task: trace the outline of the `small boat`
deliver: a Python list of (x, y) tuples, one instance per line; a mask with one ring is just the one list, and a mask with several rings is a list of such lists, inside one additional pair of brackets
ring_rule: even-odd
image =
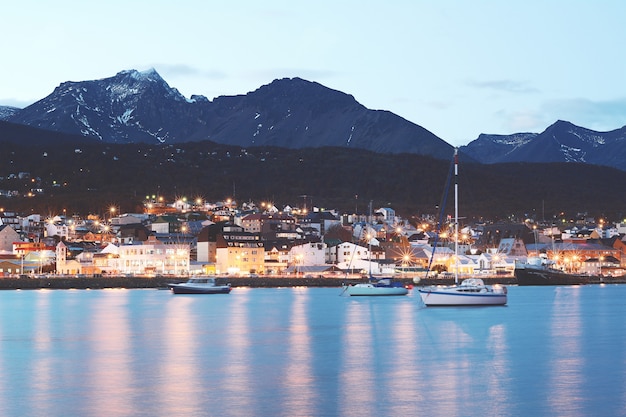
[(550, 261), (545, 257), (529, 257), (526, 262), (516, 262), (515, 267), (514, 274), (517, 280), (518, 286), (533, 286), (566, 285), (583, 285), (589, 283), (589, 276), (582, 274), (572, 274), (553, 267), (554, 263)]
[[(507, 288), (498, 284), (494, 285), (485, 285), (482, 279), (476, 278), (472, 278), (464, 279), (459, 286), (458, 281), (458, 275), (459, 267), (458, 262), (459, 256), (458, 239), (455, 239), (455, 263), (456, 263), (454, 275), (455, 279), (455, 284), (450, 286), (438, 286), (426, 287), (418, 289), (421, 299), (426, 306), (483, 306), (506, 305), (507, 301)], [(450, 172), (449, 179), (452, 178), (452, 168), (454, 168), (454, 177), (455, 181), (454, 196), (455, 203), (454, 230), (454, 236), (459, 236), (458, 223), (458, 149), (455, 147), (453, 164)], [(435, 248), (432, 253), (431, 262), (433, 261), (437, 245), (437, 241), (435, 241)], [(442, 215), (445, 204), (442, 204), (441, 216)], [(443, 195), (448, 195), (446, 191)]]
[(366, 283), (358, 283), (350, 285), (344, 285), (342, 294), (346, 294), (350, 296), (391, 296), (408, 295), (408, 290), (405, 286), (398, 282), (394, 282), (389, 278), (384, 278), (382, 279), (374, 280), (370, 279), (370, 281)]
[(197, 277), (195, 278), (190, 278), (187, 282), (176, 284), (168, 284), (174, 294), (228, 294), (231, 290), (231, 284), (217, 285), (214, 277)]
[[(408, 289), (401, 283), (392, 281), (392, 278), (376, 278), (372, 275), (371, 264), (371, 238), (368, 237), (368, 266), (369, 264), (368, 282), (348, 285), (343, 285), (343, 290), (340, 295), (346, 294), (350, 296), (393, 296), (408, 295)], [(372, 200), (369, 204), (370, 220), (372, 215)]]
[(469, 278), (462, 281), (460, 285), (444, 286), (436, 286), (420, 288), (418, 291), (422, 300), (426, 306), (481, 306), (506, 305), (507, 301), (507, 288), (498, 284), (494, 285), (485, 285), (482, 279), (476, 278)]

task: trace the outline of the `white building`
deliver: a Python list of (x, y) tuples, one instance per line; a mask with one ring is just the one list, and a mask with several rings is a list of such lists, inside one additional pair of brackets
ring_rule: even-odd
[(52, 219), (45, 222), (45, 236), (58, 236), (62, 238), (68, 239), (70, 236), (70, 227), (63, 221), (57, 218), (58, 219)]
[(190, 247), (186, 244), (164, 244), (152, 236), (142, 244), (136, 245), (121, 245), (119, 248), (119, 256), (118, 263), (120, 272), (126, 274), (148, 275), (155, 274), (188, 275), (189, 271), (190, 255)]
[(293, 246), (289, 252), (289, 264), (295, 266), (296, 268), (300, 266), (305, 266), (324, 265), (326, 262), (326, 244), (319, 242), (309, 243)]

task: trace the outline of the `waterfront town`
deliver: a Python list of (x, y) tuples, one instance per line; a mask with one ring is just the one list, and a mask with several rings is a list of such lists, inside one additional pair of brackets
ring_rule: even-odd
[[(368, 213), (340, 213), (311, 206), (277, 208), (271, 202), (239, 203), (230, 199), (220, 202), (180, 199), (168, 203), (161, 197), (147, 196), (142, 213), (121, 213), (115, 205), (102, 210), (104, 215), (79, 216), (60, 213), (46, 217), (39, 214), (22, 215), (0, 207), (0, 277), (30, 277), (53, 276), (76, 277), (181, 277), (199, 275), (238, 277), (270, 277), (293, 276), (323, 278), (340, 278), (372, 275), (411, 278), (416, 282), (429, 271), (431, 277), (451, 275), (513, 277), (516, 262), (524, 262), (529, 256), (544, 256), (564, 271), (600, 276), (622, 276), (626, 265), (626, 223), (606, 224), (601, 220), (581, 218), (565, 224), (548, 224), (529, 220), (513, 223), (459, 225), (457, 237), (452, 220), (442, 226), (437, 226), (434, 215), (411, 220), (400, 218), (390, 207), (369, 208)], [(455, 237), (459, 247), (455, 253)]]

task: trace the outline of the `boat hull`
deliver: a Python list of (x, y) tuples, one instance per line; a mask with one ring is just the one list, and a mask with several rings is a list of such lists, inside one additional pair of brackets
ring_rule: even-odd
[(174, 294), (229, 294), (231, 290), (231, 286), (217, 286), (210, 288), (203, 288), (181, 285), (171, 286), (171, 289)]
[(516, 268), (514, 272), (517, 282), (519, 286), (544, 286), (567, 285), (583, 285), (589, 283), (589, 277), (585, 275), (573, 274), (569, 274), (561, 271), (545, 268), (537, 268), (528, 267), (524, 268)]
[(442, 289), (432, 288), (430, 289), (419, 289), (418, 291), (422, 300), (426, 306), (486, 306), (507, 305), (507, 296), (506, 292), (463, 293), (458, 291), (454, 288), (450, 289)]
[(408, 289), (402, 286), (379, 286), (372, 284), (354, 284), (356, 285), (344, 286), (344, 293), (350, 296), (400, 296), (408, 294)]

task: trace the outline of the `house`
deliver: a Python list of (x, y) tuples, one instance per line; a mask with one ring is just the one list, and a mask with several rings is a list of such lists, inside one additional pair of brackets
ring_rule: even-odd
[(345, 271), (362, 272), (370, 272), (375, 275), (386, 274), (393, 274), (395, 270), (395, 265), (393, 261), (385, 259), (385, 252), (383, 248), (373, 245), (367, 247), (348, 242), (344, 242), (327, 248), (327, 256), (326, 254), (327, 263), (334, 263), (339, 268)]
[(55, 217), (55, 218), (47, 220), (44, 225), (44, 235), (50, 237), (57, 236), (62, 239), (66, 239), (70, 237), (71, 230), (65, 221), (65, 220), (58, 216)]
[(504, 238), (500, 240), (497, 252), (504, 255), (508, 256), (521, 257), (527, 257), (528, 253), (524, 244), (523, 240), (519, 238)]
[(397, 219), (396, 218), (396, 211), (391, 208), (384, 207), (376, 210), (374, 214), (379, 215), (382, 217), (382, 221), (389, 224), (396, 224)]
[(20, 241), (20, 236), (10, 225), (4, 224), (0, 226), (0, 253), (13, 253), (13, 246), (14, 242)]
[(120, 273), (119, 247), (109, 242), (100, 252), (93, 254), (92, 261), (93, 261), (94, 271), (97, 273), (114, 275)]
[(489, 251), (481, 253), (480, 255), (468, 255), (473, 258), (476, 264), (476, 269), (473, 273), (480, 273), (480, 272), (492, 274), (513, 275), (515, 267), (515, 259), (525, 258), (525, 256), (516, 257), (505, 254), (498, 251)]
[(325, 265), (326, 253), (326, 248), (324, 243), (320, 242), (310, 242), (292, 246), (289, 252), (289, 263), (297, 267), (319, 265)]
[(270, 214), (264, 213), (251, 213), (237, 220), (246, 232), (259, 234), (265, 239), (271, 239), (279, 237), (293, 238), (294, 239), (298, 237), (296, 229), (296, 221), (293, 216), (282, 213), (274, 213)]
[(243, 227), (232, 224), (224, 226), (222, 232), (217, 236), (216, 245), (216, 273), (221, 274), (226, 273), (235, 275), (254, 274), (264, 273), (265, 269), (264, 260), (265, 256), (264, 243), (261, 239), (259, 234), (246, 232), (244, 231)]
[(120, 225), (117, 231), (116, 236), (118, 242), (122, 244), (131, 244), (135, 242), (145, 242), (148, 238), (151, 232), (147, 227), (140, 223), (133, 223), (127, 224)]
[(277, 239), (264, 242), (265, 252), (265, 274), (271, 275), (280, 274), (288, 271), (290, 264), (290, 250), (294, 243), (285, 239)]
[(6, 277), (6, 276), (22, 274), (21, 264), (19, 260), (13, 258), (9, 258), (5, 259), (0, 257), (0, 277)]
[(149, 215), (141, 213), (126, 213), (116, 217), (111, 218), (111, 224), (115, 226), (127, 225), (132, 224), (141, 224), (149, 220)]
[(126, 274), (148, 275), (161, 274), (174, 275), (176, 276), (189, 274), (190, 254), (190, 249), (188, 245), (184, 244), (166, 244), (160, 241), (151, 235), (143, 244), (121, 245), (119, 249), (118, 268), (120, 272)]
[(620, 261), (616, 258), (612, 256), (605, 256), (598, 258), (590, 258), (585, 260), (581, 269), (581, 272), (591, 275), (610, 276), (621, 276), (625, 274), (626, 270), (620, 265)]
[(311, 227), (316, 229), (319, 236), (323, 236), (327, 230), (335, 225), (341, 225), (341, 219), (336, 216), (330, 211), (314, 211), (308, 213), (300, 222), (303, 227)]
[(196, 245), (196, 260), (200, 262), (216, 264), (216, 248), (217, 236), (221, 231), (221, 226), (217, 224), (213, 223), (201, 229), (197, 236)]
[(177, 232), (180, 228), (180, 222), (176, 216), (172, 215), (163, 215), (156, 218), (150, 225), (150, 229), (154, 232), (163, 234)]

